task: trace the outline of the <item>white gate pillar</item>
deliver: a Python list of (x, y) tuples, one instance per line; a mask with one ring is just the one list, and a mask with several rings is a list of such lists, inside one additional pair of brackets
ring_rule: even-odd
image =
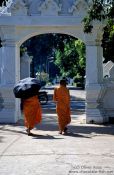
[(2, 62), (2, 48), (0, 48), (0, 85), (1, 83), (1, 74)]
[(2, 56), (1, 71), (1, 76), (0, 93), (0, 122), (3, 123), (15, 123), (17, 120), (19, 112), (19, 100), (15, 99), (13, 92), (13, 89), (14, 85), (19, 79), (20, 74), (19, 71), (20, 65), (19, 67), (20, 62), (19, 55), (19, 49), (14, 40), (10, 39), (4, 39), (6, 40), (2, 41)]
[(4, 85), (14, 85), (15, 83), (19, 78), (18, 69), (20, 61), (19, 58), (19, 50), (14, 40), (4, 40), (2, 43), (2, 59), (3, 57), (2, 61), (2, 65), (1, 78), (1, 84)]
[(102, 104), (102, 97), (104, 92), (104, 88), (102, 83), (103, 81), (103, 69), (102, 56), (102, 52), (101, 43), (99, 39), (97, 39), (90, 35), (86, 35), (86, 122), (89, 123), (104, 123), (106, 120), (104, 113), (104, 110)]

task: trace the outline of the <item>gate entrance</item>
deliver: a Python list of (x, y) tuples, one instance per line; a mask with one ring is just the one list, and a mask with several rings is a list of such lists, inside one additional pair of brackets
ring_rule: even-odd
[(2, 46), (0, 49), (0, 100), (0, 122), (7, 122), (15, 123), (18, 119), (20, 114), (19, 110), (20, 106), (19, 104), (19, 100), (15, 98), (12, 91), (15, 83), (17, 83), (20, 79), (20, 47), (23, 42), (32, 37), (38, 35), (48, 33), (61, 33), (70, 35), (76, 38), (80, 38), (84, 42), (86, 46), (86, 122), (89, 123), (92, 121), (96, 123), (102, 123), (108, 120), (107, 119), (104, 114), (103, 100), (104, 90), (103, 81), (102, 50), (101, 46), (102, 32), (101, 33), (102, 26), (98, 23), (94, 23), (94, 29), (92, 34), (84, 34), (82, 21), (90, 4), (87, 3), (86, 0), (72, 0), (68, 1), (64, 0), (59, 1), (57, 0), (36, 0), (32, 1), (26, 0), (9, 0), (6, 4), (6, 6), (3, 5), (0, 10), (0, 35)]

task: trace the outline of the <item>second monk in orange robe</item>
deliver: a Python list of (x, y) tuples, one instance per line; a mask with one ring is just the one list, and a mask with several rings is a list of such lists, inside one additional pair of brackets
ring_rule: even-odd
[(66, 81), (64, 80), (60, 80), (60, 85), (59, 87), (54, 89), (54, 92), (53, 99), (56, 103), (56, 110), (58, 117), (59, 131), (61, 132), (59, 132), (61, 135), (64, 131), (64, 133), (67, 131), (67, 127), (66, 126), (71, 122), (70, 109), (70, 96), (69, 91), (66, 86)]

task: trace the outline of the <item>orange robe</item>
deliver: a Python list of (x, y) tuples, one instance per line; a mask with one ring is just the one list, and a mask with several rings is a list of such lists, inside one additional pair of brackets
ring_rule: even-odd
[(65, 126), (71, 122), (70, 109), (70, 96), (69, 91), (66, 87), (62, 86), (59, 87), (54, 89), (54, 92), (53, 99), (56, 103), (56, 111), (58, 116), (58, 120), (59, 128), (61, 131), (64, 131)]
[(42, 116), (41, 108), (38, 98), (38, 96), (34, 96), (29, 98), (25, 100), (24, 100), (23, 104), (23, 108), (24, 118), (25, 126), (28, 128), (33, 129), (35, 125), (41, 122)]

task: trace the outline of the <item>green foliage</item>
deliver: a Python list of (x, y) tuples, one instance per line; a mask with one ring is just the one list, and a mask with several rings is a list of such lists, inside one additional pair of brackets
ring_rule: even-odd
[(101, 21), (101, 20), (105, 18), (105, 12), (103, 7), (104, 3), (103, 0), (93, 0), (93, 4), (88, 11), (88, 13), (90, 17), (91, 20), (96, 20), (96, 19)]
[(106, 26), (104, 28), (104, 32), (102, 42), (103, 51), (103, 55), (105, 59), (104, 61), (105, 63), (111, 60), (113, 63), (114, 61), (114, 54), (113, 50), (114, 42), (114, 0), (93, 0), (93, 4), (92, 5), (89, 9), (88, 11), (88, 15), (84, 18), (82, 22), (84, 23), (84, 32), (87, 33), (91, 33), (93, 28), (92, 22), (95, 20), (99, 20), (100, 21), (105, 20), (106, 24)]
[(72, 77), (72, 78), (78, 74), (82, 76), (83, 78), (81, 79), (84, 79), (85, 73), (85, 47), (84, 43), (83, 43), (79, 40), (75, 39), (71, 39), (67, 44), (64, 40), (64, 49), (62, 52), (59, 48), (56, 52), (55, 55), (56, 59), (55, 63), (60, 69), (61, 75), (63, 76), (67, 76)]
[(26, 47), (21, 47), (20, 50), (20, 56), (24, 55), (22, 54), (24, 53), (28, 50), (27, 49)]
[[(34, 77), (35, 77), (36, 73), (41, 71), (42, 73), (42, 71), (46, 72), (46, 68), (48, 63), (47, 59), (51, 57), (52, 56), (54, 56), (54, 40), (55, 42), (54, 37), (55, 37), (54, 34), (43, 34), (45, 35), (41, 35), (35, 36), (31, 38), (25, 42), (23, 44), (21, 47), (27, 47), (28, 54), (33, 57), (31, 65), (31, 76)], [(50, 71), (51, 76), (54, 77), (59, 72), (57, 66), (56, 68), (54, 64), (53, 65)]]
[(59, 50), (57, 50), (55, 54), (56, 58), (55, 64), (60, 68), (60, 73), (61, 71), (62, 76), (72, 76), (72, 75), (74, 71), (74, 65), (76, 65), (76, 58), (78, 57), (78, 53), (77, 52), (73, 50), (74, 49), (70, 47), (70, 44), (66, 44), (64, 47), (64, 50), (63, 51)]
[[(37, 72), (40, 71), (39, 69), (39, 65), (41, 65), (41, 67), (42, 70), (40, 70), (46, 72), (46, 66), (48, 62), (48, 60), (47, 59), (51, 57), (55, 58), (55, 55), (59, 58), (55, 61), (60, 62), (57, 64), (54, 64), (55, 60), (53, 60), (53, 63), (49, 63), (50, 65), (50, 78), (54, 78), (55, 76), (60, 74), (60, 70), (63, 76), (70, 73), (68, 71), (70, 68), (71, 70), (70, 76), (72, 74), (74, 74), (74, 67), (71, 65), (75, 65), (76, 59), (70, 59), (75, 57), (77, 57), (77, 52), (73, 50), (72, 50), (75, 44), (76, 38), (73, 37), (68, 35), (62, 34), (56, 34), (52, 33), (54, 34), (45, 34), (36, 36), (31, 38), (24, 43), (23, 44), (21, 47), (27, 47), (28, 53), (31, 56), (33, 56), (33, 58), (31, 66), (31, 76), (34, 77)], [(63, 59), (63, 61), (59, 60), (61, 53), (65, 52)], [(66, 59), (64, 62), (64, 58), (67, 56), (68, 62), (69, 62), (69, 66), (67, 66)], [(65, 67), (65, 71), (61, 68)], [(60, 65), (61, 64), (58, 68), (58, 64)], [(44, 64), (44, 68), (43, 66)], [(67, 71), (68, 73), (66, 73)], [(72, 42), (73, 41), (75, 42)]]
[(104, 59), (105, 57), (104, 63), (108, 62), (110, 59), (113, 63), (114, 61), (114, 24), (111, 23), (113, 23), (112, 20), (109, 20), (107, 26), (104, 27), (104, 32), (102, 41), (103, 53)]
[(83, 87), (83, 89), (85, 85), (84, 78), (84, 77), (78, 74), (75, 76), (74, 76), (73, 80), (74, 78), (74, 83), (75, 83), (77, 87)]
[(90, 19), (87, 15), (83, 20), (84, 24), (84, 32), (87, 33), (91, 33), (92, 31), (93, 26), (91, 24), (91, 17)]
[(93, 20), (97, 20), (102, 21), (100, 20), (105, 19), (106, 15), (106, 11), (105, 13), (106, 9), (104, 7), (104, 1), (102, 0), (93, 0), (93, 2), (88, 11), (88, 15), (84, 18), (82, 22), (84, 23), (84, 31), (85, 33), (89, 33), (92, 32), (93, 27), (92, 22)]

